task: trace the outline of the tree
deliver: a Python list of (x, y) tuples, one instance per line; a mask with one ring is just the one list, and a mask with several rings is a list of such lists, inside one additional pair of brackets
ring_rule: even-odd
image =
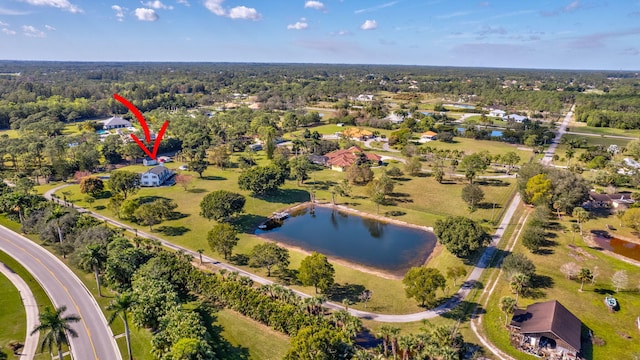
[(580, 269), (577, 264), (573, 262), (568, 262), (570, 263), (566, 263), (561, 266), (560, 271), (564, 274), (566, 279), (572, 279), (577, 276), (577, 275), (580, 270)]
[(619, 270), (614, 273), (611, 279), (612, 279), (612, 283), (615, 288), (616, 288), (616, 292), (619, 292), (621, 288), (622, 289), (626, 288), (628, 284), (628, 277), (627, 272), (623, 270)]
[(392, 166), (385, 171), (386, 175), (387, 175), (393, 178), (397, 178), (403, 176), (404, 174), (402, 170), (395, 166)]
[(203, 262), (203, 260), (202, 256), (205, 250), (206, 249), (200, 248), (199, 248), (196, 250), (199, 255), (199, 262), (201, 266)]
[(155, 203), (146, 203), (141, 205), (134, 211), (133, 216), (135, 219), (145, 225), (149, 226), (149, 230), (153, 232), (152, 225), (159, 224), (162, 220), (162, 215), (159, 211), (158, 207), (153, 205)]
[(333, 186), (331, 191), (332, 197), (332, 204), (336, 205), (335, 204), (335, 196), (336, 194), (342, 197), (345, 197), (350, 195), (351, 191), (351, 187), (346, 179), (344, 179), (339, 183)]
[(271, 277), (271, 269), (275, 266), (279, 267), (282, 270), (287, 268), (289, 264), (289, 252), (287, 249), (280, 247), (277, 244), (270, 242), (265, 243), (254, 246), (249, 256), (249, 266), (261, 268), (262, 267), (267, 268), (267, 276)]
[(181, 338), (171, 346), (170, 359), (183, 360), (190, 360), (211, 359), (215, 358), (210, 345), (205, 341), (206, 340), (188, 337), (189, 338)]
[(435, 166), (433, 169), (432, 174), (434, 178), (438, 183), (442, 183), (443, 182), (445, 173), (441, 166)]
[(570, 165), (570, 162), (574, 155), (575, 155), (575, 150), (571, 147), (567, 149), (565, 153), (565, 156), (567, 160), (567, 167), (571, 166)]
[(478, 153), (473, 153), (475, 154), (468, 155), (463, 158), (458, 166), (460, 170), (464, 171), (466, 177), (469, 181), (469, 183), (473, 183), (473, 180), (477, 174), (482, 173), (485, 171), (488, 165), (487, 160), (482, 154)]
[(527, 275), (521, 273), (517, 273), (512, 277), (510, 281), (510, 285), (512, 292), (516, 294), (516, 304), (520, 294), (524, 293), (525, 289), (530, 285), (530, 277)]
[(365, 289), (358, 297), (359, 300), (364, 303), (366, 309), (367, 305), (367, 302), (371, 299), (373, 292), (372, 290)]
[(522, 273), (531, 277), (535, 274), (535, 266), (531, 260), (527, 258), (524, 254), (520, 253), (512, 253), (507, 255), (502, 262), (501, 266), (506, 278), (506, 279), (510, 280), (515, 273)]
[(502, 161), (506, 166), (507, 164), (507, 174), (509, 174), (512, 169), (514, 165), (518, 164), (521, 160), (520, 156), (516, 153), (512, 151), (505, 153), (502, 157)]
[(183, 174), (177, 174), (175, 177), (175, 183), (183, 187), (186, 192), (193, 180), (193, 177), (189, 175)]
[(120, 212), (124, 199), (122, 195), (120, 194), (114, 194), (109, 200), (107, 207), (113, 212), (116, 217), (120, 218), (121, 212)]
[(207, 238), (211, 249), (223, 255), (225, 260), (227, 259), (238, 242), (237, 233), (233, 226), (229, 224), (225, 223), (215, 225), (208, 233)]
[(219, 167), (219, 168), (223, 169), (229, 165), (229, 151), (227, 145), (220, 145), (213, 148), (209, 154), (209, 162), (215, 166)]
[(223, 221), (227, 221), (233, 216), (243, 211), (246, 200), (243, 195), (224, 190), (216, 190), (206, 195), (202, 200), (200, 204), (200, 215), (205, 218), (211, 220), (215, 220), (219, 222)]
[(58, 240), (61, 244), (63, 241), (63, 235), (61, 226), (60, 222), (61, 218), (68, 214), (68, 210), (64, 207), (57, 205), (52, 205), (49, 214), (46, 219), (47, 223), (51, 222), (55, 222), (55, 226), (58, 234)]
[(507, 326), (509, 322), (510, 316), (512, 314), (513, 314), (517, 306), (517, 300), (509, 296), (505, 296), (500, 299), (500, 304), (499, 304), (501, 311), (505, 313), (506, 320), (505, 321), (505, 326)]
[(367, 184), (374, 179), (374, 174), (370, 167), (366, 164), (355, 164), (348, 167), (346, 172), (346, 176), (348, 180), (351, 184), (363, 185)]
[(96, 177), (88, 176), (81, 179), (80, 184), (80, 193), (87, 193), (95, 197), (100, 194), (104, 191), (104, 182), (100, 179)]
[(482, 189), (478, 185), (474, 184), (467, 184), (462, 190), (462, 195), (461, 193), (462, 198), (468, 205), (470, 209), (474, 210), (477, 206), (484, 198), (484, 193)]
[(187, 164), (187, 168), (191, 171), (198, 173), (199, 177), (202, 178), (202, 174), (208, 167), (208, 163), (206, 159), (206, 149), (202, 146), (196, 150), (194, 155), (192, 159)]
[(581, 207), (575, 207), (572, 212), (572, 216), (576, 219), (580, 227), (580, 235), (583, 235), (583, 224), (587, 221), (589, 220), (590, 215), (588, 211)]
[(526, 185), (526, 198), (530, 204), (539, 205), (544, 204), (548, 204), (551, 198), (552, 185), (551, 181), (546, 174), (538, 174), (538, 175), (531, 177), (528, 181)]
[(440, 242), (454, 255), (462, 258), (467, 257), (476, 250), (489, 243), (490, 237), (485, 231), (480, 224), (468, 218), (460, 216), (454, 217), (450, 216), (443, 220), (437, 220), (434, 231)]
[(622, 216), (621, 217), (621, 221), (624, 225), (629, 227), (637, 231), (640, 231), (640, 208), (631, 208), (625, 211), (624, 211)]
[(544, 243), (546, 234), (544, 230), (540, 227), (536, 226), (527, 226), (524, 230), (522, 237), (522, 244), (529, 250), (534, 253), (538, 252), (540, 248)]
[(447, 269), (446, 276), (453, 281), (453, 286), (457, 288), (457, 279), (463, 277), (467, 275), (467, 271), (464, 267), (460, 266), (456, 266), (454, 267), (447, 267)]
[(41, 345), (40, 351), (43, 351), (46, 347), (52, 354), (54, 345), (57, 349), (59, 359), (63, 359), (62, 354), (62, 344), (69, 346), (68, 336), (74, 337), (78, 336), (77, 332), (71, 328), (70, 324), (81, 320), (79, 316), (75, 315), (61, 316), (68, 309), (64, 305), (54, 310), (48, 307), (45, 307), (44, 312), (39, 313), (39, 320), (40, 324), (31, 331), (31, 335), (41, 332), (45, 332)]
[(110, 189), (117, 194), (121, 194), (124, 200), (126, 200), (128, 196), (137, 192), (140, 188), (140, 177), (138, 173), (122, 170), (111, 172), (111, 174), (108, 183)]
[(116, 296), (107, 307), (107, 311), (112, 311), (107, 323), (112, 324), (119, 315), (123, 319), (125, 330), (125, 335), (129, 360), (133, 359), (131, 346), (130, 331), (129, 329), (128, 314), (131, 310), (137, 303), (135, 296), (130, 292), (126, 292)]
[(100, 272), (103, 271), (106, 264), (107, 258), (107, 253), (105, 245), (99, 243), (87, 245), (85, 249), (79, 255), (80, 265), (83, 269), (93, 271), (97, 285), (98, 293), (99, 297), (102, 297), (101, 290)]
[(425, 305), (430, 306), (434, 304), (436, 299), (435, 294), (438, 288), (443, 290), (446, 285), (446, 280), (437, 268), (417, 267), (412, 267), (405, 275), (403, 279), (403, 283), (405, 286), (405, 293), (408, 298), (415, 298), (424, 307)]
[(315, 292), (317, 293), (319, 288), (322, 292), (326, 292), (333, 284), (335, 271), (332, 265), (328, 261), (325, 255), (313, 251), (312, 255), (308, 256), (302, 260), (298, 275), (298, 277), (302, 284), (306, 286), (314, 286)]
[(389, 177), (383, 174), (381, 177), (370, 182), (367, 186), (367, 194), (372, 201), (377, 204), (377, 212), (379, 212), (379, 206), (385, 203), (387, 195), (393, 192), (394, 184), (393, 180)]
[(290, 159), (290, 166), (291, 172), (295, 178), (299, 187), (306, 180), (309, 178), (308, 172), (311, 164), (306, 156), (300, 156)]
[(586, 268), (581, 268), (577, 275), (577, 279), (581, 282), (581, 286), (579, 290), (581, 292), (583, 291), (583, 287), (585, 282), (588, 281), (592, 281), (590, 280), (594, 277), (593, 276), (590, 269)]
[(348, 344), (349, 340), (342, 332), (337, 330), (333, 327), (316, 325), (305, 327), (299, 330), (296, 335), (291, 338), (291, 344), (284, 360), (321, 360), (344, 359), (350, 358), (352, 351), (352, 347)]
[(238, 176), (238, 185), (240, 189), (250, 191), (254, 194), (268, 194), (276, 192), (283, 183), (284, 185), (285, 178), (283, 173), (274, 165), (269, 165), (267, 166), (256, 166), (245, 170)]
[(419, 158), (417, 157), (412, 157), (406, 162), (405, 167), (405, 171), (411, 176), (418, 176), (421, 172), (422, 164)]

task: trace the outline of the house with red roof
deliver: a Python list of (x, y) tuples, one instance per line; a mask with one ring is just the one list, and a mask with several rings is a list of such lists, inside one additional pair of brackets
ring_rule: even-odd
[(378, 166), (381, 162), (381, 158), (379, 155), (372, 153), (365, 153), (359, 146), (353, 146), (347, 149), (338, 150), (325, 154), (326, 163), (332, 170), (339, 171), (344, 171), (349, 167), (359, 162), (368, 161)]

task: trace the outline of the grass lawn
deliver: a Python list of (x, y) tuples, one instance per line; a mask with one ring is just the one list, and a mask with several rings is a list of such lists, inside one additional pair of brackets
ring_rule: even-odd
[[(225, 354), (225, 359), (243, 359), (278, 360), (283, 358), (288, 350), (289, 346), (289, 338), (285, 335), (277, 332), (268, 327), (228, 309), (224, 309), (214, 314), (217, 319), (216, 323), (222, 327), (221, 335), (235, 348)], [(248, 353), (248, 357), (239, 356)]]
[[(605, 346), (598, 346), (582, 343), (587, 359), (609, 358), (614, 359), (631, 359), (633, 353), (638, 351), (634, 344), (637, 340), (637, 329), (634, 323), (640, 307), (640, 295), (637, 290), (625, 290), (615, 293), (610, 280), (615, 271), (626, 270), (629, 276), (629, 289), (634, 289), (640, 281), (640, 273), (637, 268), (591, 248), (577, 235), (575, 241), (576, 249), (571, 249), (572, 237), (571, 232), (555, 231), (556, 237), (552, 239), (556, 244), (550, 248), (550, 255), (532, 254), (520, 244), (516, 245), (514, 252), (524, 252), (537, 266), (537, 274), (546, 286), (535, 289), (527, 297), (521, 297), (518, 305), (522, 307), (535, 302), (557, 299), (575, 315), (598, 337), (605, 341)], [(503, 296), (513, 296), (506, 280), (500, 280), (489, 302), (483, 324), (490, 340), (500, 348), (519, 359), (530, 359), (531, 357), (517, 351), (510, 346), (506, 329), (504, 327), (505, 317), (498, 307), (499, 299)], [(566, 279), (559, 269), (564, 263), (575, 262), (581, 267), (592, 269), (597, 266), (599, 273), (594, 284), (585, 284), (583, 292), (579, 292), (580, 285), (578, 281)], [(609, 312), (603, 302), (606, 293), (613, 293), (620, 303), (620, 310), (614, 313)], [(559, 225), (570, 228), (569, 216)], [(585, 226), (586, 232), (591, 227)]]
[(19, 133), (18, 130), (12, 129), (7, 129), (3, 130), (0, 130), (0, 136), (6, 135), (9, 138), (17, 138), (19, 137)]
[[(337, 132), (341, 132), (349, 128), (354, 127), (350, 125), (340, 126), (334, 124), (322, 124), (324, 125), (313, 126), (305, 128), (312, 132), (316, 131), (322, 135), (332, 135)], [(372, 132), (377, 131), (382, 135), (389, 136), (393, 130), (388, 130), (375, 128), (364, 126), (358, 126), (358, 128), (365, 129)], [(284, 138), (288, 139), (293, 138), (301, 138), (304, 131), (304, 129), (284, 134)]]
[(464, 151), (466, 155), (482, 151), (487, 151), (492, 155), (500, 154), (501, 155), (511, 151), (515, 152), (520, 156), (521, 160), (520, 164), (527, 163), (532, 155), (531, 150), (519, 150), (518, 145), (514, 145), (498, 141), (484, 140), (478, 140), (461, 137), (454, 137), (453, 142), (431, 141), (422, 146), (427, 146), (438, 149), (444, 149)]
[(571, 122), (567, 131), (593, 134), (604, 135), (626, 136), (631, 137), (640, 137), (640, 130), (634, 129), (622, 129), (603, 127), (594, 127), (588, 126), (584, 123)]
[[(0, 298), (0, 323), (4, 324), (0, 329), (0, 351), (10, 354), (6, 344), (13, 340), (19, 341), (24, 343), (26, 331), (26, 316), (19, 292), (9, 279), (0, 273), (0, 292), (2, 295)], [(4, 266), (2, 263), (0, 266)]]
[[(157, 235), (175, 243), (191, 249), (204, 248), (208, 254), (221, 259), (219, 254), (211, 252), (206, 240), (206, 233), (215, 224), (198, 216), (200, 199), (208, 192), (217, 189), (224, 189), (241, 193), (247, 196), (246, 213), (240, 216), (237, 222), (241, 230), (240, 241), (234, 252), (248, 254), (252, 247), (264, 240), (252, 235), (254, 227), (273, 212), (309, 199), (309, 192), (315, 189), (318, 201), (331, 202), (329, 185), (340, 181), (345, 177), (343, 173), (327, 170), (313, 172), (310, 180), (299, 189), (293, 180), (288, 182), (278, 196), (267, 198), (257, 198), (237, 189), (238, 169), (221, 170), (211, 167), (204, 174), (203, 179), (195, 179), (191, 191), (185, 191), (182, 187), (152, 188), (141, 189), (136, 197), (161, 196), (174, 199), (178, 205), (177, 210), (183, 214), (182, 218), (165, 222), (154, 227)], [(436, 220), (449, 215), (469, 216), (460, 194), (466, 183), (440, 184), (428, 176), (399, 180), (391, 198), (392, 205), (380, 206), (380, 215), (394, 211), (397, 219), (418, 225), (433, 226)], [(336, 263), (336, 281), (341, 284), (360, 284), (375, 292), (370, 306), (383, 313), (407, 313), (421, 310), (414, 301), (396, 295), (404, 290), (400, 281), (387, 279)], [(492, 184), (479, 183), (485, 192), (485, 205), (473, 214), (473, 219), (486, 219), (497, 218), (503, 205), (507, 200), (514, 187), (514, 179), (506, 179)], [(375, 214), (378, 207), (367, 198), (364, 187), (353, 186), (352, 197), (336, 199), (341, 203), (365, 212)], [(442, 271), (462, 262), (443, 250), (439, 260), (435, 260), (428, 266), (437, 266)], [(81, 206), (86, 206), (76, 184), (63, 190), (67, 194), (67, 198)], [(109, 199), (99, 199), (92, 205), (96, 211), (108, 216), (114, 216), (105, 207)], [(305, 254), (297, 251), (291, 251), (291, 268), (297, 268)], [(143, 171), (143, 166), (130, 166), (126, 170)], [(304, 288), (305, 292), (312, 293), (314, 289)], [(496, 209), (491, 208), (493, 203), (497, 204)], [(169, 167), (178, 165), (168, 163)]]

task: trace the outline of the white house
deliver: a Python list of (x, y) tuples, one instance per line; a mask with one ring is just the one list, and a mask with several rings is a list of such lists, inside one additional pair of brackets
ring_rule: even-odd
[(373, 101), (374, 97), (374, 95), (368, 94), (361, 94), (357, 96), (355, 100), (360, 101), (368, 102)]
[(108, 119), (103, 122), (103, 127), (105, 130), (121, 128), (126, 128), (131, 127), (131, 122), (120, 117), (115, 116)]
[(496, 109), (489, 111), (489, 116), (494, 117), (504, 118), (504, 117), (506, 114), (506, 112), (502, 110)]
[(528, 119), (526, 116), (524, 116), (516, 114), (510, 114), (506, 116), (505, 120), (512, 120), (518, 123), (522, 123), (524, 121)]
[(399, 124), (403, 122), (404, 122), (405, 119), (404, 116), (396, 113), (392, 113), (385, 118), (387, 120), (388, 120), (394, 124)]
[(161, 165), (160, 166), (156, 166), (150, 169), (146, 172), (141, 174), (141, 186), (160, 186), (173, 176), (175, 174), (171, 170)]
[(146, 166), (150, 166), (157, 165), (158, 163), (158, 161), (149, 157), (145, 157), (143, 160), (143, 165)]
[(421, 136), (419, 140), (420, 143), (424, 143), (429, 142), (435, 140), (437, 140), (437, 133), (432, 131), (428, 131), (426, 132), (421, 134)]

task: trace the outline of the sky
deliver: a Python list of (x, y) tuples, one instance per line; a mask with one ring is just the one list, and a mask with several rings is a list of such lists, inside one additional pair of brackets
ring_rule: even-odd
[(640, 0), (499, 0), (477, 1), (454, 0), (145, 0), (0, 0), (0, 60), (242, 62), (392, 64), (450, 66), (570, 69), (640, 70)]

